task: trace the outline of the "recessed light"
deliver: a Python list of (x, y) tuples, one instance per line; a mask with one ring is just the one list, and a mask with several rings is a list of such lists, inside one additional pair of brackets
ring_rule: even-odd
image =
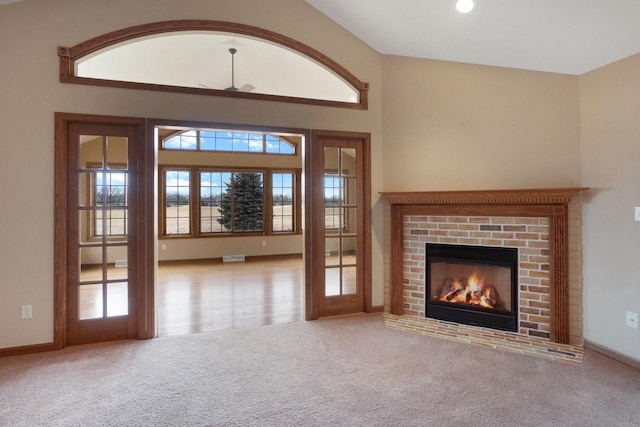
[(458, 0), (456, 4), (456, 6), (457, 10), (461, 13), (468, 13), (473, 9), (475, 5), (473, 0)]

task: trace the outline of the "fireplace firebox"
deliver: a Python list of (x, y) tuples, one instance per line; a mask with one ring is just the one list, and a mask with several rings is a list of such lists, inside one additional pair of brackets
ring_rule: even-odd
[(517, 331), (518, 302), (518, 250), (513, 248), (426, 243), (426, 293), (425, 297), (426, 317), (442, 320), (505, 331)]

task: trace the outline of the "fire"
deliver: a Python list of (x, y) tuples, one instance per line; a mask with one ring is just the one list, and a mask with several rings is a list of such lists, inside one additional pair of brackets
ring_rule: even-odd
[(476, 271), (463, 281), (456, 279), (447, 278), (440, 294), (436, 299), (440, 301), (463, 304), (495, 309), (500, 309), (502, 308), (498, 298), (496, 288), (492, 285), (486, 285), (483, 278), (479, 277)]

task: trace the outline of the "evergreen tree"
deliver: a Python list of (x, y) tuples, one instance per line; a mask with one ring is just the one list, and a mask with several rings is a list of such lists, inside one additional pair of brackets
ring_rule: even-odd
[(262, 173), (234, 173), (230, 182), (226, 184), (226, 188), (221, 198), (220, 205), (220, 210), (221, 218), (217, 221), (228, 231), (245, 231), (249, 232), (254, 231), (263, 231), (264, 227)]

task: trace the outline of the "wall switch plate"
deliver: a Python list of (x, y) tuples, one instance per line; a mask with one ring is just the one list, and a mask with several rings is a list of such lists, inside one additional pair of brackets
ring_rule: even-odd
[(626, 326), (633, 328), (638, 329), (638, 313), (627, 311), (626, 314)]
[(32, 317), (32, 305), (22, 305), (21, 310), (21, 315), (22, 319), (31, 319)]
[(640, 207), (635, 207), (635, 211), (634, 216), (635, 221), (640, 221)]

